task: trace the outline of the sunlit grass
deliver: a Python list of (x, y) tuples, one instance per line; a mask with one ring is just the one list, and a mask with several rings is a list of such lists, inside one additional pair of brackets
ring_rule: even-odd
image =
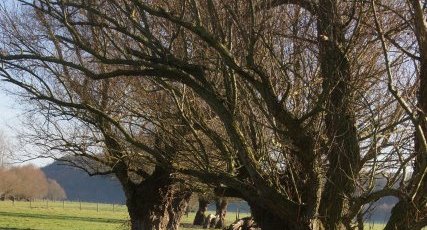
[(80, 202), (47, 202), (43, 201), (31, 202), (20, 202), (2, 201), (0, 204), (0, 229), (15, 229), (19, 230), (28, 229), (65, 229), (75, 229), (114, 230), (121, 229), (128, 217), (125, 207), (116, 205), (113, 213), (113, 205), (99, 204), (81, 203), (82, 209), (80, 210)]
[[(24, 202), (0, 201), (0, 230), (10, 229), (15, 230), (48, 230), (52, 229), (71, 230), (79, 229), (80, 230), (123, 230), (127, 229), (129, 219), (126, 206), (115, 204), (102, 204), (78, 202), (65, 202), (59, 201), (55, 202), (49, 201)], [(183, 217), (182, 224), (190, 228), (179, 228), (182, 230), (201, 230), (201, 229), (188, 226), (192, 223), (195, 213), (189, 213), (189, 215)], [(384, 224), (375, 223), (365, 223), (365, 230), (380, 230), (384, 228)], [(235, 219), (235, 212), (228, 212), (226, 220), (227, 225), (231, 224)], [(240, 218), (248, 215), (248, 214), (240, 214)]]
[[(50, 229), (73, 230), (77, 229), (82, 230), (120, 230), (127, 229), (129, 219), (126, 206), (122, 205), (87, 203), (82, 202), (42, 201), (24, 202), (0, 201), (0, 230), (4, 229), (27, 230), (42, 230)], [(193, 221), (195, 213), (189, 213), (189, 216), (184, 215), (182, 223), (187, 226)], [(231, 224), (235, 219), (235, 213), (230, 212), (227, 216), (226, 224)], [(197, 228), (186, 228), (182, 227), (181, 230), (200, 230)]]

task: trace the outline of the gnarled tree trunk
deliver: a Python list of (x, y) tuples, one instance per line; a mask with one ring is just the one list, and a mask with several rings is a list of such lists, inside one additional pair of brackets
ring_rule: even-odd
[(169, 216), (169, 220), (167, 228), (167, 230), (177, 230), (179, 227), (180, 222), (182, 217), (186, 211), (188, 206), (191, 195), (191, 191), (185, 190), (186, 189), (179, 191), (175, 192), (173, 196), (172, 202), (168, 209)]
[(209, 204), (209, 200), (205, 198), (201, 197), (199, 197), (198, 203), (199, 201), (198, 208), (198, 209), (196, 213), (195, 218), (193, 222), (193, 225), (203, 225), (204, 222), (206, 217), (205, 212), (207, 211), (207, 207)]
[(135, 184), (127, 178), (122, 175), (120, 180), (124, 189), (126, 197), (126, 203), (130, 217), (131, 227), (132, 230), (176, 230), (179, 228), (179, 224), (188, 204), (191, 194), (188, 190), (181, 188), (181, 186), (170, 177), (170, 173), (157, 166), (153, 173), (153, 174), (138, 184)]
[(225, 226), (225, 218), (227, 211), (228, 202), (227, 198), (217, 198), (216, 201), (216, 218), (217, 216), (215, 227), (217, 229), (223, 229)]
[(255, 203), (253, 200), (247, 203), (249, 203), (251, 210), (252, 215), (254, 218), (258, 226), (263, 230), (311, 230), (309, 224), (305, 223), (298, 223), (294, 220), (288, 220), (266, 208), (263, 207)]
[(330, 141), (330, 145), (327, 150), (327, 158), (329, 162), (328, 171), (327, 169), (325, 187), (322, 193), (321, 201), (319, 209), (320, 215), (325, 229), (331, 230), (346, 229), (346, 223), (345, 218), (349, 211), (349, 200), (355, 189), (355, 180), (359, 170), (360, 160), (360, 153), (358, 139), (355, 124), (355, 112), (353, 108), (353, 94), (352, 81), (349, 62), (343, 49), (346, 45), (345, 32), (339, 12), (339, 1), (335, 0), (320, 0), (319, 3), (322, 9), (318, 13), (319, 59), (321, 66), (321, 72), (323, 79), (323, 91), (329, 95), (326, 101), (326, 115), (325, 119), (326, 131), (327, 136)]
[(415, 216), (416, 212), (410, 203), (404, 200), (400, 200), (393, 208), (391, 214), (391, 216), (384, 230), (416, 230), (411, 226)]

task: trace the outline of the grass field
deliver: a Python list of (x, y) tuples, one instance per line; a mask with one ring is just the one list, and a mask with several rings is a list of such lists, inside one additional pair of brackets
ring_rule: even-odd
[[(0, 230), (57, 230), (127, 230), (127, 226), (128, 214), (124, 205), (103, 204), (72, 202), (57, 202), (47, 201), (25, 202), (0, 201)], [(366, 224), (365, 230), (379, 230), (384, 228), (382, 224)], [(191, 223), (194, 217), (194, 213), (190, 213), (189, 215), (184, 217), (182, 223), (186, 226)], [(226, 221), (227, 225), (232, 223), (235, 218), (235, 213), (229, 211)], [(182, 227), (181, 230), (202, 230), (195, 228), (186, 228)], [(240, 218), (246, 216), (241, 214)]]
[[(126, 206), (122, 205), (103, 204), (72, 202), (60, 202), (44, 201), (22, 202), (0, 201), (0, 230), (45, 230), (49, 229), (72, 230), (125, 230), (127, 225), (128, 216)], [(184, 217), (182, 221), (184, 225), (190, 224), (194, 218), (195, 213), (191, 213)], [(231, 224), (235, 218), (234, 213), (229, 213), (227, 220), (227, 224)], [(196, 228), (186, 228), (182, 227), (181, 230), (200, 230)]]
[(98, 205), (98, 212), (96, 204), (81, 203), (82, 207), (80, 211), (80, 202), (47, 202), (43, 201), (31, 202), (14, 202), (14, 204), (10, 201), (2, 201), (0, 204), (0, 229), (29, 230), (38, 229), (60, 229), (69, 230), (74, 229), (115, 230), (124, 229), (123, 226), (128, 217), (126, 210), (124, 206), (115, 206), (113, 211), (113, 205)]

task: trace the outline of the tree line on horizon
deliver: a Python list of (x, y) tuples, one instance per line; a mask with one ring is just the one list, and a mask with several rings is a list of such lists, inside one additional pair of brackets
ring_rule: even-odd
[(17, 5), (1, 7), (0, 28), (0, 76), (28, 108), (26, 130), (22, 140), (31, 144), (40, 156), (58, 159), (67, 154), (81, 157), (76, 161), (67, 161), (71, 165), (84, 170), (90, 175), (116, 175), (124, 191), (132, 230), (176, 230), (193, 193), (199, 194), (201, 212), (207, 199), (217, 199), (218, 208), (215, 219), (222, 225), (226, 212), (221, 207), (226, 196), (247, 200), (254, 220), (262, 230), (335, 230), (364, 229), (364, 221), (372, 210), (376, 201), (391, 195), (398, 200), (385, 226), (386, 230), (420, 230), (427, 225), (427, 41), (426, 4), (421, 0), (369, 1), (310, 0), (157, 0), (16, 0)]
[(26, 166), (2, 167), (0, 169), (0, 200), (25, 200), (27, 201), (37, 199), (62, 200), (66, 200), (66, 194), (62, 187), (54, 180), (46, 178), (45, 174), (38, 168), (33, 165), (24, 165)]

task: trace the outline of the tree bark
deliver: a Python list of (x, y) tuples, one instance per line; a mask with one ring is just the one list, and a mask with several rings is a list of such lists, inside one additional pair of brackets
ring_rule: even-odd
[(171, 205), (168, 209), (169, 216), (169, 220), (167, 229), (170, 230), (178, 230), (180, 222), (182, 217), (185, 213), (187, 209), (190, 199), (192, 194), (191, 191), (186, 190), (182, 190), (175, 193)]
[(199, 197), (199, 201), (198, 210), (197, 210), (195, 218), (193, 222), (193, 225), (203, 225), (204, 221), (206, 217), (205, 213), (207, 210), (207, 206), (209, 205), (209, 201), (206, 199), (202, 197)]
[(227, 211), (228, 202), (227, 198), (223, 198), (217, 198), (216, 201), (216, 218), (217, 216), (215, 227), (217, 229), (223, 229), (225, 226), (225, 218)]
[(134, 184), (129, 178), (124, 178), (122, 174), (120, 180), (124, 189), (126, 198), (126, 203), (130, 217), (131, 227), (132, 230), (178, 230), (180, 221), (186, 209), (191, 195), (191, 192), (185, 189), (180, 188), (180, 185), (171, 178), (169, 173), (157, 166), (153, 173), (153, 174), (138, 184)]
[(319, 11), (318, 20), (319, 58), (321, 65), (321, 72), (323, 79), (323, 91), (329, 95), (326, 101), (326, 115), (325, 119), (326, 131), (327, 136), (330, 141), (330, 145), (327, 150), (327, 158), (329, 162), (329, 166), (326, 175), (326, 181), (324, 190), (322, 194), (319, 210), (322, 221), (325, 229), (331, 230), (342, 229), (346, 229), (345, 224), (345, 218), (349, 210), (349, 199), (352, 195), (355, 189), (355, 178), (359, 171), (360, 157), (360, 153), (359, 146), (355, 124), (355, 116), (352, 104), (353, 100), (353, 90), (351, 86), (352, 79), (350, 72), (350, 64), (343, 49), (346, 45), (344, 28), (341, 24), (342, 19), (339, 14), (338, 1), (334, 0), (322, 0), (318, 2), (322, 9)]
[(263, 230), (311, 230), (310, 223), (298, 223), (298, 221), (284, 219), (282, 216), (278, 215), (272, 211), (265, 208), (255, 203), (253, 200), (247, 203), (249, 203), (251, 210), (252, 216), (254, 217), (255, 221), (259, 227)]
[(412, 208), (410, 204), (406, 201), (404, 200), (400, 200), (393, 208), (391, 214), (391, 216), (384, 230), (413, 230), (411, 222), (412, 222), (415, 216), (414, 208)]

